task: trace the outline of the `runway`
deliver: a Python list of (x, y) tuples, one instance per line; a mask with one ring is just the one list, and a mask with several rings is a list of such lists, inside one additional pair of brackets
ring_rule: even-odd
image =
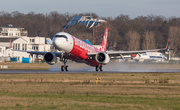
[(171, 70), (163, 69), (164, 70), (160, 69), (158, 70), (139, 70), (133, 71), (135, 70), (130, 70), (114, 71), (104, 71), (102, 72), (98, 71), (100, 72), (92, 71), (71, 71), (65, 72), (67, 71), (61, 72), (63, 71), (58, 71), (42, 70), (0, 70), (0, 74), (82, 74), (97, 73), (142, 73), (146, 72), (151, 73), (157, 73), (155, 72), (162, 73), (177, 73), (179, 72), (180, 74), (180, 69), (169, 69)]
[(141, 73), (145, 72), (154, 73), (156, 72), (161, 73), (175, 73), (179, 72), (180, 74), (180, 64), (156, 64), (136, 63), (110, 63), (107, 65), (105, 65), (103, 66), (104, 70), (103, 72), (96, 72), (94, 67), (90, 67), (90, 66), (84, 64), (70, 63), (69, 64), (69, 70), (68, 72), (64, 71), (64, 72), (61, 71), (60, 66), (62, 64), (58, 64), (51, 66), (49, 66), (49, 69), (45, 70), (16, 70), (0, 69), (0, 74), (56, 74), (54, 73), (63, 74), (74, 74), (78, 73), (82, 74), (95, 73)]

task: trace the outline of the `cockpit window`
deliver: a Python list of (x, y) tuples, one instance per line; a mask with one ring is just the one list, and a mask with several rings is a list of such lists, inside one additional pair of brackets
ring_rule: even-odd
[(55, 35), (55, 37), (62, 37), (67, 39), (67, 36), (63, 35)]

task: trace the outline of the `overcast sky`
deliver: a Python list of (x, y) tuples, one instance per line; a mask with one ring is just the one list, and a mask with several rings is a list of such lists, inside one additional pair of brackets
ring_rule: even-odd
[(0, 4), (0, 11), (5, 11), (10, 13), (14, 11), (18, 11), (26, 14), (32, 11), (36, 13), (41, 13), (45, 14), (50, 12), (52, 11), (56, 11), (60, 13), (66, 13), (66, 12), (75, 14), (79, 13), (92, 12), (97, 14), (98, 16), (103, 17), (111, 17), (113, 18), (121, 14), (128, 15), (131, 17), (129, 18), (134, 18), (140, 16), (145, 16), (153, 14), (159, 16), (159, 15), (164, 16), (167, 18), (174, 16), (176, 17), (180, 17), (180, 0), (1, 0)]

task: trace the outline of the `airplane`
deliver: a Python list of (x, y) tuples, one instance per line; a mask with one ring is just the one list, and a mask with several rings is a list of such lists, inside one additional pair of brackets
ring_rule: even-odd
[(142, 53), (157, 51), (166, 51), (168, 48), (168, 41), (166, 48), (149, 50), (145, 50), (129, 51), (106, 51), (108, 34), (108, 28), (106, 28), (105, 31), (100, 49), (98, 49), (92, 45), (89, 44), (73, 36), (68, 33), (64, 32), (59, 32), (55, 34), (52, 40), (52, 44), (55, 48), (59, 50), (63, 50), (64, 51), (56, 52), (49, 52), (33, 51), (15, 50), (25, 52), (32, 54), (39, 54), (44, 56), (44, 61), (50, 65), (55, 65), (53, 64), (57, 63), (57, 57), (59, 57), (61, 62), (65, 63), (61, 66), (61, 71), (68, 71), (69, 69), (68, 70), (67, 60), (71, 60), (80, 63), (84, 63), (90, 66), (96, 67), (95, 68), (95, 70), (98, 71), (103, 71), (103, 65), (105, 65), (109, 63), (111, 59), (115, 58), (124, 59), (124, 56), (127, 55), (137, 54), (140, 56), (141, 52)]
[(139, 54), (138, 56), (137, 54), (131, 55), (131, 59), (133, 59), (133, 60), (141, 62), (142, 61), (152, 61), (150, 60), (155, 61), (165, 61), (163, 60), (167, 59), (167, 57), (161, 53), (159, 52), (145, 52), (147, 53), (142, 53), (140, 58)]

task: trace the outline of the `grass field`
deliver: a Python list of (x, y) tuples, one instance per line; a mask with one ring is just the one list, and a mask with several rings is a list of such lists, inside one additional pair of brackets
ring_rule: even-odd
[[(109, 109), (114, 110), (114, 109), (121, 110), (180, 110), (180, 73), (116, 73), (108, 74), (104, 73), (100, 73), (94, 74), (89, 73), (87, 74), (0, 74), (0, 109), (11, 110), (12, 109), (22, 110), (26, 109), (31, 110), (47, 110), (51, 109), (72, 110), (109, 110)], [(95, 78), (101, 78), (96, 85)]]

